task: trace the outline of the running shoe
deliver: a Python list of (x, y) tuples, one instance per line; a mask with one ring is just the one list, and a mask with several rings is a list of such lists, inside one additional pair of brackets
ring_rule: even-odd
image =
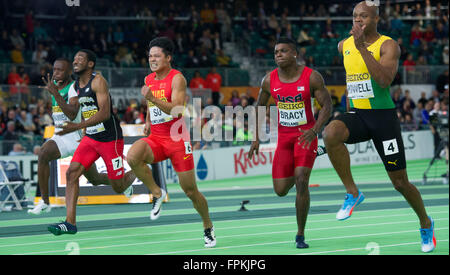
[(426, 253), (430, 252), (434, 250), (436, 246), (436, 240), (434, 232), (434, 221), (430, 216), (429, 218), (431, 221), (431, 226), (432, 227), (423, 229), (423, 228), (420, 229), (421, 241), (421, 250)]
[(208, 228), (204, 230), (204, 236), (205, 248), (210, 248), (215, 247), (216, 243), (216, 239), (214, 229), (214, 227), (210, 228)]
[(77, 227), (65, 221), (58, 223), (49, 225), (48, 227), (48, 231), (49, 231), (55, 235), (68, 234), (76, 234), (77, 232)]
[(305, 240), (304, 236), (298, 235), (296, 235), (296, 240), (295, 238), (296, 243), (296, 247), (300, 249), (307, 248), (309, 248), (309, 245), (305, 243)]
[(325, 146), (321, 146), (319, 145), (317, 149), (317, 157), (318, 157), (327, 153), (326, 148)]
[(161, 196), (158, 198), (157, 199), (154, 195), (153, 198), (153, 206), (151, 212), (150, 218), (151, 220), (155, 220), (158, 219), (161, 211), (163, 201), (166, 196), (166, 192), (165, 190), (161, 188)]
[(43, 200), (39, 200), (38, 204), (32, 209), (31, 209), (26, 212), (30, 213), (28, 214), (39, 215), (43, 213), (49, 213), (51, 210), (52, 209), (50, 205), (45, 203)]
[(134, 191), (133, 187), (131, 184), (123, 193), (125, 196), (129, 198), (133, 195)]
[(345, 200), (342, 207), (338, 212), (336, 216), (337, 220), (345, 220), (349, 218), (352, 214), (353, 211), (355, 207), (359, 205), (364, 199), (365, 198), (362, 192), (358, 191), (358, 195), (355, 199), (352, 194), (346, 194)]

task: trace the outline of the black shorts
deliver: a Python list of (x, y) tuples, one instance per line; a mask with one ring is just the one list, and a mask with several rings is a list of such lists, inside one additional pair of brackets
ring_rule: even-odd
[(404, 146), (401, 131), (400, 122), (395, 109), (352, 109), (349, 111), (334, 118), (343, 122), (344, 122), (349, 131), (349, 137), (345, 143), (352, 144), (372, 140), (381, 159), (387, 171), (394, 171), (404, 169), (406, 168), (406, 163)]

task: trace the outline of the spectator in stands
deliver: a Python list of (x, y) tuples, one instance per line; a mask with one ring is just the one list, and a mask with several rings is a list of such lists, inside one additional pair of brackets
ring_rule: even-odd
[(35, 145), (33, 148), (33, 154), (38, 156), (40, 152), (41, 148), (41, 146), (39, 145)]
[(448, 25), (446, 28), (442, 22), (438, 21), (436, 27), (435, 31), (434, 29), (435, 37), (436, 39), (439, 44), (445, 44), (445, 41), (448, 41)]
[(26, 152), (23, 146), (19, 143), (14, 143), (13, 146), (12, 150), (8, 153), (8, 156), (16, 156), (25, 155), (26, 153)]
[(232, 93), (231, 98), (230, 100), (233, 107), (235, 107), (239, 105), (240, 105), (241, 102), (238, 91), (237, 90), (233, 90)]
[(39, 21), (35, 21), (35, 25), (34, 29), (33, 34), (34, 37), (37, 42), (45, 42), (47, 41), (49, 37), (47, 31), (41, 26), (41, 22)]
[(428, 24), (426, 27), (425, 31), (423, 32), (422, 39), (427, 43), (434, 43), (436, 41), (435, 34), (433, 27), (431, 24)]
[(23, 64), (25, 61), (23, 54), (23, 50), (18, 46), (16, 45), (11, 51), (10, 56), (12, 63), (17, 64)]
[(38, 43), (38, 44), (35, 51), (33, 52), (32, 57), (32, 63), (36, 63), (40, 65), (42, 65), (45, 63), (48, 56), (48, 52), (45, 49), (43, 43)]
[(325, 23), (322, 29), (323, 29), (322, 36), (324, 38), (334, 38), (338, 36), (335, 33), (333, 25), (331, 18), (328, 18)]
[(204, 2), (203, 8), (200, 12), (200, 14), (201, 22), (202, 22), (208, 25), (212, 25), (215, 21), (216, 20), (215, 15), (215, 13), (213, 9), (211, 9), (208, 2)]
[(226, 67), (231, 65), (231, 57), (227, 56), (224, 52), (223, 50), (219, 50), (217, 51), (216, 52), (216, 59), (217, 65), (222, 67)]
[(433, 101), (436, 102), (440, 102), (441, 100), (441, 95), (438, 90), (433, 90), (431, 94), (431, 97), (428, 99)]
[(269, 18), (267, 24), (272, 33), (275, 33), (277, 28), (279, 27), (279, 24), (276, 17), (274, 13), (272, 13)]
[(117, 24), (116, 29), (113, 34), (113, 42), (116, 44), (122, 44), (124, 41), (124, 31), (123, 33), (122, 28), (119, 24), (118, 26)]
[(449, 65), (449, 47), (450, 46), (446, 45), (443, 50), (442, 57), (442, 63), (446, 65)]
[(436, 80), (436, 88), (441, 95), (443, 93), (445, 89), (445, 85), (448, 85), (449, 83), (449, 71), (447, 68), (443, 73), (438, 76)]
[(209, 51), (213, 50), (212, 49), (212, 43), (211, 38), (210, 29), (204, 29), (202, 33), (202, 37), (199, 38), (200, 46), (201, 48), (205, 48)]
[(203, 89), (207, 87), (205, 79), (202, 77), (199, 71), (195, 71), (194, 73), (194, 77), (191, 80), (189, 86), (190, 88), (194, 88)]
[(212, 37), (211, 39), (212, 41), (212, 48), (215, 53), (217, 50), (221, 50), (223, 49), (223, 45), (221, 37), (219, 32), (215, 32)]
[(188, 55), (186, 59), (185, 67), (188, 68), (193, 68), (200, 67), (200, 60), (196, 55), (195, 57), (195, 53), (193, 49), (191, 49), (188, 51)]
[(424, 106), (424, 105), (422, 101), (419, 101), (417, 104), (415, 109), (414, 109), (412, 114), (414, 122), (418, 127), (419, 128), (422, 123), (423, 117), (422, 112), (423, 114)]
[(200, 50), (199, 61), (200, 59), (200, 66), (203, 67), (210, 67), (214, 65), (214, 64), (213, 60), (212, 60), (210, 55), (208, 49), (204, 47), (203, 46)]
[(403, 123), (401, 124), (403, 132), (404, 131), (414, 131), (418, 129), (418, 127), (416, 123), (414, 121), (411, 113), (405, 113), (403, 117), (404, 119)]
[(426, 92), (422, 91), (424, 92), (421, 92), (421, 94), (420, 98), (419, 98), (417, 103), (421, 103), (422, 105), (422, 107), (423, 109), (428, 101), (428, 99), (426, 97)]
[(6, 29), (3, 29), (2, 32), (0, 39), (0, 43), (1, 49), (2, 49), (6, 52), (11, 50), (13, 46), (10, 38)]
[(397, 110), (401, 110), (402, 108), (401, 96), (402, 92), (401, 88), (399, 88), (395, 90), (392, 96), (392, 100)]
[(24, 132), (22, 133), (33, 135), (33, 133), (36, 129), (36, 125), (33, 122), (31, 113), (29, 113), (25, 110), (21, 110), (20, 113), (20, 115), (17, 120), (18, 120), (20, 126), (20, 130)]
[(217, 106), (219, 106), (220, 94), (220, 89), (222, 85), (222, 78), (220, 74), (217, 71), (216, 67), (212, 67), (209, 73), (207, 74), (206, 79), (206, 87), (210, 89), (211, 89), (212, 93), (213, 104)]
[(10, 40), (13, 48), (14, 48), (22, 52), (25, 48), (25, 43), (19, 32), (16, 28), (13, 28), (11, 33), (10, 36)]
[(297, 42), (299, 46), (304, 47), (302, 46), (307, 46), (311, 45), (315, 43), (314, 38), (308, 35), (308, 28), (303, 28), (305, 29), (301, 29), (298, 35)]
[(17, 141), (19, 138), (15, 128), (15, 121), (11, 121), (11, 120), (7, 122), (7, 126), (6, 130), (3, 134), (3, 153), (5, 154), (11, 151), (13, 146), (12, 142), (15, 141)]
[(54, 124), (52, 119), (48, 113), (45, 108), (45, 106), (41, 105), (43, 106), (39, 106), (38, 111), (39, 121), (39, 125), (44, 128), (47, 126)]
[(419, 46), (423, 37), (423, 33), (418, 23), (415, 23), (412, 28), (411, 31), (410, 40), (410, 44), (415, 46)]

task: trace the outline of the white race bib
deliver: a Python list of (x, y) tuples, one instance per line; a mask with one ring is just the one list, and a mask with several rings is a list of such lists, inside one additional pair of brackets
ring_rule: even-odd
[(279, 121), (280, 125), (288, 127), (295, 127), (301, 125), (307, 124), (306, 112), (304, 102), (300, 102), (290, 103), (282, 102), (278, 102), (279, 117)]
[(150, 118), (152, 126), (153, 125), (164, 123), (173, 120), (173, 118), (171, 115), (167, 114), (164, 112), (159, 108), (157, 106), (150, 102), (148, 102), (149, 109), (148, 107), (148, 109), (150, 113)]
[(374, 94), (371, 80), (367, 80), (350, 82), (347, 82), (347, 84), (348, 98), (355, 99), (362, 99), (373, 98)]

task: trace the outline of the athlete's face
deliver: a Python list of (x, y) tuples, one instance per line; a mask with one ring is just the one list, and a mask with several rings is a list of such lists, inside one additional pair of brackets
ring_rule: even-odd
[(374, 6), (367, 6), (365, 2), (362, 2), (355, 6), (355, 7), (353, 11), (353, 23), (354, 25), (358, 25), (362, 28), (364, 25), (364, 32), (376, 30), (376, 28), (379, 18), (376, 11), (377, 8)]
[(150, 69), (154, 72), (159, 71), (166, 68), (170, 65), (171, 56), (167, 56), (163, 51), (162, 48), (154, 46), (150, 49), (149, 54), (149, 63)]
[(88, 58), (86, 53), (84, 52), (77, 52), (77, 53), (74, 58), (73, 65), (73, 70), (76, 74), (80, 75), (89, 68), (89, 63), (92, 63), (91, 66), (93, 66), (93, 63), (93, 62), (88, 61)]
[(296, 52), (291, 45), (283, 43), (282, 43), (275, 45), (274, 56), (276, 64), (280, 67), (284, 67), (289, 65), (296, 64)]
[(53, 79), (58, 82), (60, 81), (64, 81), (68, 79), (71, 73), (71, 71), (70, 64), (67, 62), (58, 60), (54, 62), (53, 69)]

